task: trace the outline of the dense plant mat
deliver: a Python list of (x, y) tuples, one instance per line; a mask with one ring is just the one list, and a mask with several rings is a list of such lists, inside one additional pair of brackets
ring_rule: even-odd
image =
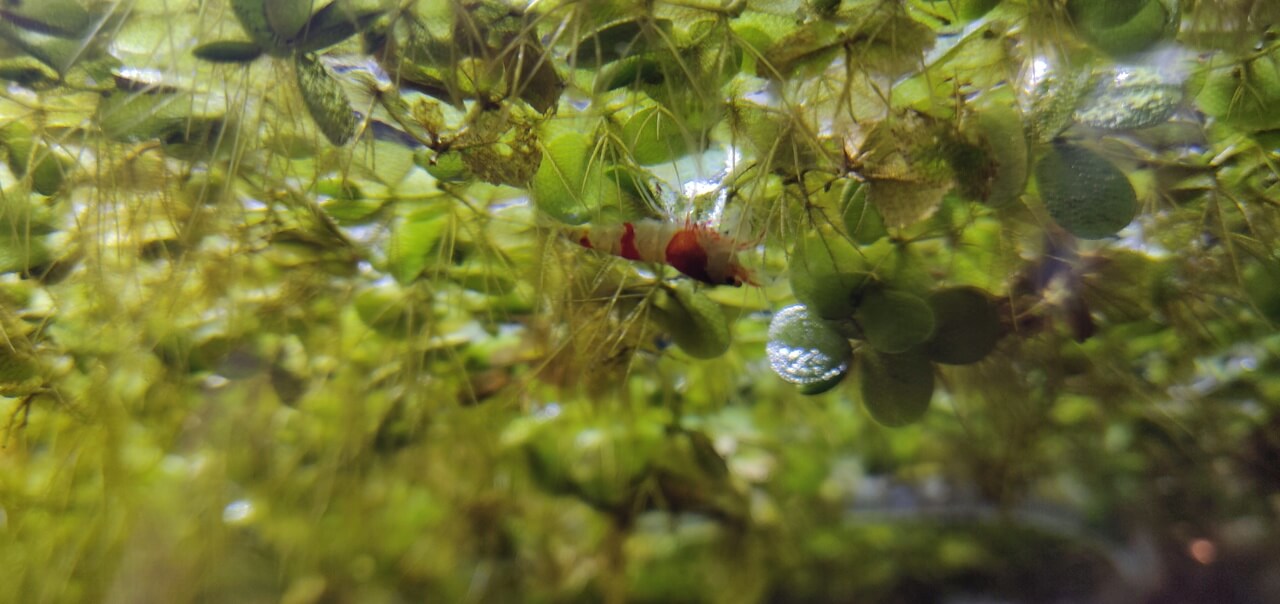
[(1051, 602), (1278, 601), (1280, 448), (1280, 3), (1248, 0), (538, 0), (10, 0), (0, 3), (0, 602)]

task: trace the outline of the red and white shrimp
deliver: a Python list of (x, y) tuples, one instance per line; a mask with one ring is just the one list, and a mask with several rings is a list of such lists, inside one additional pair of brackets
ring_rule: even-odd
[(750, 243), (743, 244), (717, 232), (704, 224), (690, 222), (680, 223), (646, 219), (641, 221), (583, 226), (568, 233), (571, 239), (584, 247), (628, 259), (670, 265), (685, 275), (707, 284), (740, 286), (744, 283), (758, 285), (749, 271), (737, 261), (737, 252), (754, 244)]

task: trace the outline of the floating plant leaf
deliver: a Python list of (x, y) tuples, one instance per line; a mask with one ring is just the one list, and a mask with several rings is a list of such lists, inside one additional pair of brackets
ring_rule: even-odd
[(1117, 26), (1130, 20), (1152, 0), (1067, 0), (1066, 5), (1067, 12), (1076, 26), (1091, 28), (1105, 28)]
[(4, 345), (0, 345), (0, 396), (9, 397), (18, 397), (28, 395), (39, 390), (43, 383), (41, 374), (42, 369), (38, 358), (29, 351), (12, 349), (10, 342), (6, 337)]
[(687, 137), (680, 124), (664, 106), (652, 105), (632, 114), (624, 124), (621, 135), (623, 144), (630, 150), (635, 161), (642, 165), (658, 164), (680, 158), (689, 152)]
[(775, 314), (770, 324), (766, 349), (772, 369), (784, 380), (799, 385), (804, 394), (817, 394), (831, 389), (843, 379), (849, 369), (852, 358), (852, 350), (846, 338), (816, 316), (804, 305), (793, 305), (785, 308)]
[(430, 257), (448, 226), (450, 214), (444, 206), (433, 204), (425, 208), (409, 210), (398, 223), (388, 244), (387, 253), (388, 270), (400, 283), (407, 284), (416, 279), (428, 265)]
[(464, 161), (462, 153), (455, 150), (448, 151), (441, 153), (435, 153), (427, 149), (421, 149), (415, 153), (415, 163), (421, 166), (436, 179), (445, 182), (463, 182), (472, 177)]
[(1280, 111), (1275, 110), (1280, 104), (1280, 50), (1274, 50), (1266, 54), (1237, 64), (1216, 68), (1209, 72), (1203, 87), (1196, 98), (1196, 102), (1205, 113), (1234, 127), (1252, 131), (1267, 130), (1280, 128)]
[(893, 354), (882, 354), (869, 351), (859, 357), (860, 389), (864, 406), (875, 421), (889, 427), (900, 427), (919, 421), (927, 411), (934, 391), (934, 369), (927, 357), (919, 353)]
[(50, 148), (35, 138), (33, 133), (24, 123), (15, 121), (0, 129), (0, 145), (7, 147), (8, 163), (15, 176), (24, 177), (30, 172), (32, 190), (43, 195), (52, 195), (60, 189), (68, 166), (62, 158)]
[(222, 115), (205, 110), (197, 105), (197, 101), (191, 94), (162, 92), (152, 93), (134, 93), (121, 91), (106, 96), (99, 103), (96, 117), (103, 134), (109, 139), (122, 142), (159, 141), (187, 139), (192, 138), (193, 124), (199, 122), (211, 127), (213, 122), (221, 121)]
[[(44, 236), (30, 236), (24, 232), (13, 233), (0, 231), (0, 274), (11, 273), (27, 274), (31, 269), (46, 265), (53, 260), (53, 255), (46, 242)], [(0, 349), (5, 347), (0, 343)]]
[(538, 145), (537, 132), (529, 116), (525, 112), (505, 111), (482, 111), (473, 113), (469, 118), (466, 130), (454, 141), (452, 148), (458, 151), (469, 173), (487, 182), (515, 186), (526, 186), (535, 175), (542, 161), (542, 152)]
[(853, 179), (846, 184), (842, 194), (843, 202), (843, 219), (846, 231), (853, 240), (861, 244), (870, 244), (886, 236), (887, 232), (885, 228), (883, 219), (875, 207), (867, 202), (867, 187)]
[(1136, 194), (1127, 177), (1108, 161), (1087, 149), (1067, 143), (1057, 143), (1040, 159), (1035, 172), (1040, 192), (1051, 217), (1064, 229), (1082, 239), (1099, 239), (1113, 235), (1131, 222), (1137, 211)]
[(35, 166), (31, 169), (32, 190), (46, 196), (53, 195), (62, 187), (68, 167), (67, 163), (56, 153), (48, 147), (37, 147), (35, 151)]
[(934, 312), (926, 301), (909, 293), (877, 287), (871, 289), (862, 296), (855, 317), (868, 344), (879, 352), (892, 353), (905, 352), (928, 340), (935, 328)]
[(953, 134), (947, 125), (923, 115), (908, 113), (877, 123), (867, 134), (858, 149), (858, 169), (867, 179), (867, 199), (879, 212), (887, 226), (895, 228), (907, 227), (927, 218), (937, 210), (945, 194), (955, 185), (955, 175), (947, 151), (947, 146), (939, 143)]
[(73, 39), (79, 39), (87, 35), (96, 18), (83, 7), (81, 2), (74, 0), (28, 0), (22, 1), (7, 2), (0, 6), (0, 16), (19, 27), (43, 34)]
[(288, 54), (288, 50), (283, 46), (273, 30), (267, 18), (266, 5), (267, 0), (231, 0), (231, 6), (234, 13), (244, 30), (256, 44), (275, 56), (284, 56)]
[(855, 301), (856, 293), (869, 282), (871, 276), (863, 255), (846, 239), (840, 234), (828, 231), (808, 233), (795, 247), (789, 265), (789, 274), (792, 291), (797, 299), (811, 309), (816, 316), (827, 319), (841, 319), (850, 317), (856, 308)]
[(1111, 26), (1099, 24), (1086, 24), (1081, 30), (1082, 35), (1096, 47), (1110, 55), (1119, 57), (1134, 54), (1148, 49), (1160, 40), (1172, 35), (1176, 31), (1178, 24), (1178, 16), (1166, 6), (1162, 0), (1147, 0), (1131, 18), (1124, 22)]
[(368, 28), (383, 15), (386, 11), (374, 9), (358, 9), (341, 0), (337, 0), (329, 4), (314, 14), (302, 29), (293, 44), (294, 49), (300, 53), (315, 52), (337, 44)]
[(357, 123), (355, 115), (347, 96), (325, 67), (311, 55), (299, 54), (296, 63), (297, 83), (308, 111), (325, 136), (335, 145), (342, 146), (354, 135)]
[(26, 175), (31, 157), (36, 145), (33, 131), (23, 121), (14, 121), (0, 128), (0, 146), (6, 147), (9, 166), (14, 175), (20, 178)]
[(1100, 79), (1092, 93), (1084, 99), (1074, 115), (1076, 122), (1097, 128), (1112, 129), (1145, 128), (1164, 122), (1180, 104), (1183, 98), (1181, 87), (1164, 79), (1155, 70), (1147, 68), (1124, 68), (1116, 71)]
[(603, 204), (602, 194), (607, 184), (598, 160), (592, 157), (593, 141), (587, 135), (573, 131), (568, 131), (556, 135), (545, 143), (543, 157), (531, 184), (533, 199), (539, 208), (553, 217), (568, 224), (580, 224), (589, 219), (594, 211)]
[(723, 355), (728, 349), (731, 339), (728, 320), (720, 306), (705, 295), (694, 291), (687, 283), (661, 293), (654, 299), (653, 310), (654, 319), (671, 337), (682, 350), (694, 358), (709, 359)]
[[(637, 19), (626, 18), (607, 23), (583, 37), (572, 52), (570, 59), (580, 67), (595, 67), (634, 54), (644, 47), (644, 25)], [(654, 25), (670, 30), (670, 21), (653, 21)]]
[(1011, 107), (992, 104), (978, 114), (979, 127), (995, 165), (995, 172), (988, 189), (985, 203), (994, 208), (1008, 207), (1018, 201), (1026, 187), (1030, 174), (1029, 149), (1020, 113)]
[(941, 288), (931, 294), (928, 301), (936, 318), (937, 325), (934, 334), (925, 347), (927, 356), (934, 362), (957, 365), (976, 363), (992, 352), (1002, 334), (1002, 326), (998, 310), (989, 295), (982, 290), (974, 287)]
[(246, 63), (251, 62), (261, 56), (264, 49), (256, 42), (232, 40), (223, 40), (211, 42), (198, 46), (192, 51), (193, 55), (200, 59), (217, 63)]
[(386, 336), (399, 338), (406, 336), (414, 325), (423, 323), (427, 318), (415, 316), (415, 308), (407, 292), (394, 284), (388, 284), (368, 288), (357, 293), (354, 300), (354, 307), (359, 318), (368, 327)]
[(1027, 125), (1030, 140), (1037, 143), (1047, 143), (1054, 139), (1071, 124), (1073, 115), (1080, 101), (1091, 88), (1092, 72), (1081, 66), (1074, 69), (1062, 69), (1048, 72), (1036, 86)]
[[(313, 8), (313, 0), (266, 0), (265, 5), (265, 17), (271, 30), (279, 37), (286, 40), (291, 39), (301, 30), (311, 16)], [(339, 3), (334, 1), (330, 6)]]
[(623, 87), (642, 85), (661, 85), (666, 79), (666, 69), (664, 64), (657, 58), (664, 55), (653, 53), (642, 54), (629, 56), (601, 67), (595, 76), (593, 88), (596, 93), (601, 93)]
[(33, 57), (23, 56), (0, 59), (0, 80), (7, 80), (32, 89), (56, 82), (59, 77), (58, 72), (44, 63)]
[(6, 19), (0, 19), (0, 39), (10, 44), (62, 74), (66, 73), (72, 66), (86, 54), (86, 46), (79, 40), (53, 36), (21, 28)]

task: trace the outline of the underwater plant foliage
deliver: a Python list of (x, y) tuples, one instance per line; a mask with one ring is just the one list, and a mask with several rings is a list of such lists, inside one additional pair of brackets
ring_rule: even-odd
[(1273, 601), (1280, 598), (1280, 46), (1280, 5), (1262, 0), (209, 0), (7, 0), (0, 15), (0, 602), (654, 602)]

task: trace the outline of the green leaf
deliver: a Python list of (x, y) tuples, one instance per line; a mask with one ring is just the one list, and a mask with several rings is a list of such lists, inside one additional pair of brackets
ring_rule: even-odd
[(882, 354), (867, 351), (859, 358), (860, 389), (864, 406), (874, 420), (887, 427), (902, 427), (919, 421), (928, 410), (934, 390), (934, 367), (922, 353)]
[(418, 308), (413, 302), (412, 297), (407, 291), (393, 284), (370, 287), (357, 293), (354, 300), (354, 307), (359, 318), (368, 327), (388, 337), (402, 338), (408, 335), (415, 326), (423, 324), (428, 317), (417, 316)]
[(29, 352), (12, 349), (7, 337), (4, 345), (0, 345), (0, 396), (9, 397), (18, 397), (25, 396), (38, 391), (43, 384), (42, 368), (38, 358)]
[(556, 135), (545, 143), (542, 161), (532, 181), (531, 191), (537, 207), (565, 224), (581, 224), (591, 219), (602, 202), (600, 195), (606, 184), (597, 158), (592, 157), (595, 145), (593, 140), (581, 132), (568, 131)]
[[(44, 266), (53, 260), (53, 255), (43, 236), (30, 236), (27, 232), (0, 232), (0, 274), (11, 273), (27, 273), (31, 269)], [(0, 350), (5, 346), (0, 345)]]
[(88, 35), (96, 17), (90, 13), (77, 0), (27, 0), (10, 2), (0, 6), (0, 16), (17, 26), (38, 33), (78, 40)]
[(705, 295), (693, 291), (690, 285), (683, 284), (657, 294), (652, 309), (655, 322), (662, 327), (681, 349), (693, 358), (708, 359), (723, 355), (729, 348), (731, 338), (728, 320), (720, 306)]
[(354, 135), (357, 123), (354, 111), (345, 93), (324, 67), (313, 55), (299, 54), (296, 61), (297, 83), (309, 113), (331, 143), (338, 146), (344, 145)]
[(1109, 28), (1125, 23), (1131, 19), (1152, 0), (1067, 0), (1066, 4), (1067, 12), (1075, 26), (1089, 28)]
[(1147, 0), (1129, 20), (1113, 26), (1086, 23), (1081, 29), (1083, 36), (1099, 49), (1113, 56), (1121, 57), (1145, 51), (1161, 40), (1172, 36), (1178, 29), (1180, 15), (1166, 7), (1163, 0)]
[(991, 104), (978, 113), (979, 129), (995, 164), (995, 174), (991, 181), (984, 202), (995, 209), (1011, 206), (1021, 198), (1029, 179), (1030, 167), (1030, 153), (1020, 113), (1009, 106)]
[[(311, 17), (313, 8), (314, 0), (265, 0), (265, 17), (270, 28), (274, 34), (285, 40), (290, 40), (298, 33)], [(328, 6), (333, 6), (339, 2), (334, 2)]]
[(784, 380), (799, 385), (804, 394), (818, 394), (831, 389), (841, 382), (848, 371), (852, 358), (852, 350), (847, 339), (826, 322), (817, 317), (805, 305), (791, 305), (777, 312), (770, 323), (766, 350), (772, 370)]
[(356, 9), (343, 0), (336, 0), (313, 15), (300, 32), (293, 45), (297, 53), (308, 53), (318, 51), (339, 43), (362, 31), (366, 30), (383, 15), (386, 11), (374, 9)]
[(880, 352), (891, 353), (905, 352), (928, 340), (935, 328), (934, 312), (926, 301), (909, 293), (877, 287), (871, 289), (862, 296), (855, 317), (868, 344)]
[(842, 194), (843, 202), (843, 219), (846, 231), (855, 241), (861, 244), (871, 244), (887, 235), (883, 220), (875, 206), (867, 202), (867, 188), (861, 183), (851, 179), (845, 186)]
[(86, 47), (78, 40), (51, 36), (20, 28), (6, 20), (0, 20), (0, 40), (4, 40), (63, 75), (86, 53)]
[(446, 206), (435, 204), (428, 207), (411, 211), (399, 220), (392, 234), (386, 251), (389, 272), (403, 285), (416, 280), (429, 264), (441, 238), (449, 227), (451, 215)]
[(1074, 114), (1075, 121), (1093, 127), (1113, 130), (1150, 127), (1166, 121), (1183, 101), (1181, 86), (1163, 79), (1157, 70), (1149, 68), (1126, 68), (1115, 71), (1100, 79), (1095, 89), (1081, 104)]
[(0, 129), (0, 144), (7, 148), (9, 166), (14, 175), (20, 178), (26, 176), (30, 170), (32, 190), (43, 195), (52, 195), (60, 189), (69, 166), (65, 160), (42, 142), (35, 139), (34, 134), (24, 123), (15, 121)]
[(267, 0), (230, 0), (232, 9), (244, 30), (256, 44), (274, 56), (286, 56), (288, 52), (273, 30), (267, 18), (266, 7)]
[(1039, 190), (1051, 217), (1062, 227), (1076, 236), (1085, 239), (1099, 239), (1113, 235), (1131, 222), (1137, 213), (1136, 194), (1127, 177), (1108, 161), (1087, 149), (1066, 143), (1056, 143), (1038, 163), (1035, 171)]
[(232, 40), (221, 40), (200, 45), (193, 50), (193, 55), (200, 59), (217, 63), (246, 63), (251, 62), (262, 55), (264, 49), (258, 44), (253, 42)]
[(1040, 143), (1050, 142), (1071, 124), (1072, 117), (1083, 96), (1091, 90), (1092, 72), (1085, 66), (1078, 66), (1073, 69), (1064, 68), (1047, 73), (1035, 88), (1030, 114), (1028, 120), (1028, 136), (1033, 142)]
[(975, 363), (986, 357), (995, 349), (1003, 330), (998, 310), (989, 295), (982, 290), (974, 287), (956, 287), (937, 290), (930, 295), (929, 302), (937, 321), (936, 330), (926, 346), (926, 353), (931, 360), (940, 363), (959, 365)]
[(671, 161), (687, 155), (690, 149), (687, 138), (693, 135), (682, 128), (681, 123), (672, 116), (669, 110), (660, 105), (653, 105), (636, 112), (629, 117), (623, 127), (621, 135), (623, 144), (629, 149), (636, 162), (642, 165), (649, 165)]
[(1203, 87), (1195, 99), (1200, 108), (1207, 114), (1231, 126), (1250, 131), (1280, 129), (1280, 113), (1274, 109), (1280, 104), (1280, 48), (1258, 57), (1238, 63), (1215, 68), (1209, 72)]
[(819, 231), (807, 234), (793, 250), (789, 265), (789, 272), (791, 288), (796, 298), (812, 310), (816, 316), (826, 319), (844, 319), (853, 315), (857, 293), (870, 282), (872, 278), (869, 265), (863, 255), (844, 237), (836, 233)]
[[(596, 67), (624, 57), (633, 55), (644, 49), (644, 41), (645, 25), (640, 20), (627, 17), (604, 24), (583, 36), (571, 53), (571, 61), (580, 67)], [(670, 31), (670, 21), (654, 21), (653, 25), (660, 25)]]
[(415, 163), (421, 166), (436, 179), (445, 182), (463, 182), (472, 178), (464, 160), (462, 153), (454, 150), (438, 153), (423, 149), (415, 153)]
[(23, 56), (0, 59), (0, 80), (8, 80), (30, 88), (43, 87), (57, 81), (59, 77), (58, 72), (34, 57)]

